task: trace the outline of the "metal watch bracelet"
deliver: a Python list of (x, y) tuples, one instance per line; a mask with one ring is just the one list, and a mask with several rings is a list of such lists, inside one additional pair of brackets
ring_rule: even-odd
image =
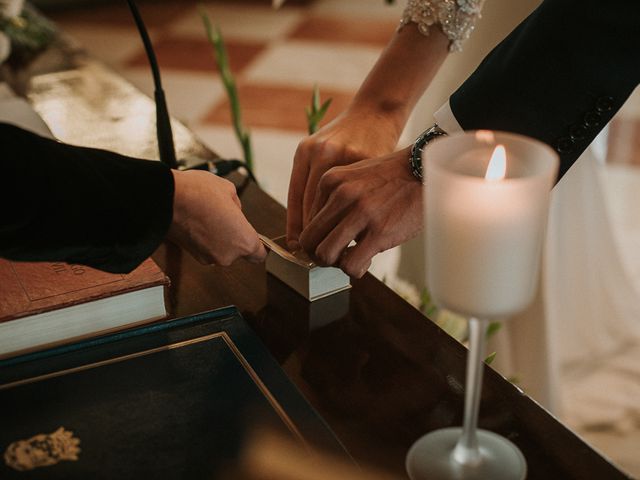
[(446, 132), (440, 128), (436, 123), (434, 125), (419, 135), (411, 148), (409, 159), (409, 164), (411, 172), (416, 179), (423, 183), (424, 181), (422, 159), (422, 152), (428, 143), (434, 139), (440, 136), (446, 135)]

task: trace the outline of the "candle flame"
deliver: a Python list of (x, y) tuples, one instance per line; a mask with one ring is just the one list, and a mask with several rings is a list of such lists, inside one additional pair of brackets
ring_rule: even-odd
[(504, 145), (497, 145), (493, 152), (486, 172), (485, 179), (489, 181), (496, 181), (504, 179), (506, 174), (506, 151)]

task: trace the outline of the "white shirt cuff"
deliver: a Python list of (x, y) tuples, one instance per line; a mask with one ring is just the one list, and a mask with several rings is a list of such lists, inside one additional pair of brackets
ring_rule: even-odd
[(458, 122), (453, 113), (450, 106), (449, 99), (447, 102), (440, 107), (435, 113), (434, 116), (435, 120), (439, 127), (447, 133), (450, 134), (463, 131), (463, 129)]

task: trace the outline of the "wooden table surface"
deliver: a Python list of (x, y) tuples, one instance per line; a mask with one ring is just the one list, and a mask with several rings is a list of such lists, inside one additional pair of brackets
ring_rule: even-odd
[[(466, 349), (370, 274), (354, 282), (351, 290), (311, 303), (266, 273), (264, 266), (240, 261), (229, 267), (201, 266), (173, 244), (165, 244), (152, 256), (171, 279), (170, 300), (173, 317), (235, 304), (295, 385), (322, 416), (357, 462), (379, 467), (404, 478), (404, 458), (410, 445), (419, 437), (432, 429), (461, 425)], [(20, 76), (20, 88), (59, 139), (72, 143), (105, 148), (144, 158), (156, 158), (154, 104), (117, 75), (78, 52), (67, 51), (64, 56), (66, 69), (42, 75), (36, 69)], [(509, 438), (522, 450), (529, 466), (528, 479), (629, 479), (512, 384), (490, 369), (486, 369), (479, 425)], [(259, 232), (272, 238), (285, 232), (285, 209), (256, 186), (238, 176), (236, 180), (245, 215)], [(178, 158), (214, 156), (177, 121), (174, 125)]]

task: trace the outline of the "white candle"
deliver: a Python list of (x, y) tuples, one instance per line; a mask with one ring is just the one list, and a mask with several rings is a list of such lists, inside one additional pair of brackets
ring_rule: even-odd
[[(423, 153), (427, 179), (425, 199), (428, 286), (435, 301), (441, 306), (461, 314), (482, 318), (502, 318), (524, 309), (533, 298), (537, 284), (538, 268), (549, 203), (549, 194), (557, 169), (557, 155), (547, 146), (532, 139), (512, 134), (485, 132), (471, 132), (436, 141)], [(485, 179), (490, 158), (497, 145), (503, 145), (506, 153), (506, 178)]]

